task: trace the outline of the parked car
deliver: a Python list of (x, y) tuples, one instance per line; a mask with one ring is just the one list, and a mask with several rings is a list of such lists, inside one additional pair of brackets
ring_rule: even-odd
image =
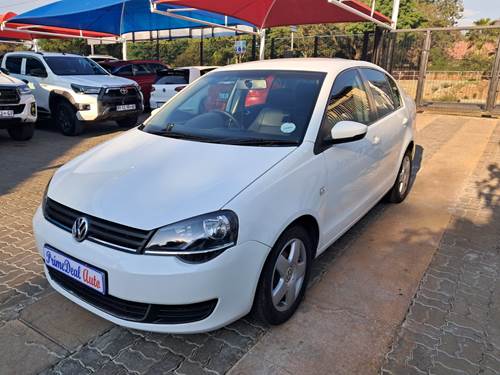
[[(305, 293), (313, 261), (384, 197), (397, 204), (405, 199), (410, 188), (414, 143), (415, 105), (388, 73), (372, 63), (339, 59), (281, 59), (227, 66), (205, 75), (182, 91), (140, 126), (78, 157), (55, 172), (33, 221), (36, 244), (45, 261), (46, 276), (55, 290), (86, 309), (115, 323), (135, 329), (163, 332), (192, 333), (217, 329), (249, 313), (253, 307), (257, 315), (271, 324), (282, 324), (294, 314)], [(246, 107), (245, 96), (254, 89), (268, 90), (265, 102)], [(226, 105), (210, 104), (208, 98), (213, 87)]]
[(23, 82), (9, 75), (9, 73), (5, 68), (0, 73), (0, 129), (7, 129), (11, 139), (23, 141), (31, 139), (34, 132), (34, 124), (37, 118), (37, 112), (35, 99), (29, 87)]
[(88, 57), (94, 61), (98, 63), (100, 63), (108, 61), (116, 61), (120, 60), (110, 55), (89, 55)]
[(141, 88), (144, 98), (144, 102), (147, 106), (149, 104), (151, 89), (154, 82), (156, 81), (158, 72), (169, 68), (168, 66), (159, 61), (153, 60), (130, 60), (126, 61), (106, 61), (99, 64), (112, 74), (115, 75), (133, 80), (138, 83)]
[(217, 66), (195, 66), (191, 67), (185, 67), (165, 70), (158, 72), (158, 76), (155, 82), (152, 86), (150, 100), (150, 108), (153, 109), (161, 107), (166, 102), (187, 85), (203, 75), (217, 68)]
[(39, 115), (45, 115), (52, 116), (64, 135), (79, 135), (83, 130), (84, 124), (92, 121), (107, 120), (115, 120), (120, 127), (131, 127), (137, 123), (139, 114), (143, 112), (143, 97), (137, 84), (131, 80), (111, 75), (91, 59), (77, 55), (58, 53), (24, 52), (12, 52), (5, 55), (2, 61), (2, 67), (8, 69), (11, 75), (30, 84), (38, 106)]

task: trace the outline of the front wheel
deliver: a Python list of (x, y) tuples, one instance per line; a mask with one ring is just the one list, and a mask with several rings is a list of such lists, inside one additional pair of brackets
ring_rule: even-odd
[(117, 125), (122, 128), (130, 128), (135, 126), (138, 122), (138, 116), (130, 116), (132, 117), (128, 117), (116, 120)]
[(259, 282), (254, 307), (254, 311), (258, 318), (270, 324), (277, 325), (286, 322), (295, 312), (303, 298), (308, 283), (311, 267), (313, 248), (310, 236), (304, 228), (299, 226), (295, 226), (286, 230), (281, 236), (273, 248), (265, 264)]
[(396, 203), (400, 203), (405, 199), (409, 192), (410, 185), (412, 172), (412, 160), (410, 152), (406, 152), (404, 156), (395, 182), (392, 188), (388, 193), (387, 198), (389, 202)]
[(65, 101), (61, 101), (56, 108), (56, 112), (54, 116), (56, 121), (60, 128), (63, 134), (69, 136), (75, 136), (81, 134), (83, 131), (83, 125), (82, 121), (78, 120), (76, 113), (76, 109), (70, 103)]
[(28, 140), (32, 138), (34, 133), (34, 123), (27, 123), (23, 124), (20, 124), (12, 126), (8, 129), (9, 136), (14, 140), (19, 141), (24, 141)]

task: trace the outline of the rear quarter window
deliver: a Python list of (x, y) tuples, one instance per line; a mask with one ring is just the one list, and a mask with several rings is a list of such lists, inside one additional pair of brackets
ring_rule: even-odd
[(399, 108), (400, 102), (399, 92), (393, 92), (393, 86), (397, 89), (394, 82), (383, 72), (375, 69), (363, 68), (362, 71), (364, 77), (367, 82), (376, 106), (378, 115), (378, 118), (384, 117)]

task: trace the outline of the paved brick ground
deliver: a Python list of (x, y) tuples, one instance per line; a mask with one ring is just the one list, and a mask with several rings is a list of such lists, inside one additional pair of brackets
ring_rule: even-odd
[(482, 374), (487, 375), (500, 374), (500, 126), (498, 124), (480, 161), (452, 210), (453, 216), (430, 265), (418, 289), (382, 370), (382, 374)]
[[(93, 146), (114, 136), (119, 132), (114, 125), (95, 126), (82, 137), (67, 138), (48, 127), (42, 128), (31, 142), (14, 143), (0, 132), (0, 373), (84, 374), (88, 373), (109, 374), (142, 373), (208, 374), (225, 373), (255, 344), (268, 329), (248, 317), (214, 333), (186, 336), (163, 335), (127, 330), (105, 322), (84, 311), (52, 291), (43, 277), (41, 260), (35, 249), (31, 231), (31, 219), (50, 177), (59, 166)], [(492, 233), (500, 221), (498, 210), (499, 167), (487, 169), (498, 157), (498, 126), (497, 132), (462, 197), (455, 208), (456, 215), (420, 288), (388, 358), (385, 369), (397, 370), (408, 364), (403, 373), (427, 367), (438, 373), (440, 365), (461, 369), (468, 373), (470, 369), (484, 369), (484, 375), (498, 369), (500, 327), (494, 325), (500, 320), (500, 307), (493, 302), (500, 300), (500, 283), (498, 277), (500, 269), (498, 249)], [(314, 264), (313, 282), (317, 282), (339, 254), (347, 250), (352, 239), (385, 211), (386, 206), (379, 205)], [(458, 119), (455, 126), (444, 126), (437, 120), (419, 132), (419, 141), (423, 144), (426, 158), (436, 152), (462, 124)], [(445, 274), (447, 267), (452, 267), (455, 278)], [(418, 148), (417, 168), (422, 151)], [(476, 325), (464, 323), (475, 319)], [(411, 324), (417, 324), (420, 330), (412, 328)], [(451, 341), (443, 341), (447, 334)], [(423, 307), (419, 310), (417, 299)], [(454, 357), (458, 361), (450, 365)], [(481, 197), (477, 196), (480, 185)]]

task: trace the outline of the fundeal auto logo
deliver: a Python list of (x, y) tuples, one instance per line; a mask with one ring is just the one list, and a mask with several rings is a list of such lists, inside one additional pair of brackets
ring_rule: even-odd
[(52, 250), (48, 248), (45, 248), (45, 261), (46, 265), (80, 282), (85, 285), (102, 293), (105, 293), (104, 288), (104, 276), (102, 273), (84, 265)]

